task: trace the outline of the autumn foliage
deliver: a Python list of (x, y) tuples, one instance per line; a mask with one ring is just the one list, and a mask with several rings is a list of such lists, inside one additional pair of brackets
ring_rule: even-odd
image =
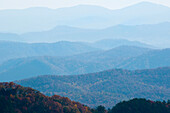
[(77, 102), (72, 101), (68, 98), (67, 97), (63, 97), (56, 95), (49, 97), (44, 95), (38, 91), (31, 88), (25, 87), (23, 87), (12, 82), (8, 83), (0, 83), (0, 113), (91, 113), (90, 109), (86, 106)]

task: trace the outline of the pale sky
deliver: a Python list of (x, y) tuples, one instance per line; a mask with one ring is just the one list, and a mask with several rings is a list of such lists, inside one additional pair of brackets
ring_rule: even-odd
[(22, 9), (32, 7), (46, 7), (54, 9), (59, 8), (65, 7), (69, 7), (82, 4), (96, 5), (105, 7), (111, 9), (118, 9), (124, 7), (140, 2), (144, 1), (148, 1), (151, 2), (165, 5), (170, 7), (170, 0), (0, 0), (0, 9)]

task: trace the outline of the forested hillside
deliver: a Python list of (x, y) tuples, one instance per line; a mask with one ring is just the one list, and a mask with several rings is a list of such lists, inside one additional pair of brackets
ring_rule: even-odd
[(91, 113), (90, 108), (84, 105), (77, 102), (72, 101), (68, 98), (55, 95), (51, 97), (46, 96), (41, 93), (38, 91), (31, 88), (25, 87), (15, 84), (11, 82), (12, 83), (0, 83), (0, 113)]
[(170, 113), (170, 101), (166, 102), (166, 101), (161, 102), (159, 101), (154, 101), (143, 99), (131, 99), (133, 100), (125, 101), (119, 103), (110, 110), (109, 113)]
[(108, 109), (108, 111), (104, 106), (100, 106), (93, 108), (89, 108), (89, 107), (79, 103), (79, 102), (72, 101), (68, 98), (66, 97), (62, 97), (58, 95), (54, 95), (50, 97), (44, 95), (38, 91), (28, 87), (24, 87), (13, 83), (14, 82), (7, 83), (3, 82), (5, 83), (0, 83), (0, 113), (170, 113), (170, 103), (169, 99), (166, 103), (166, 101), (161, 102), (159, 101), (154, 101), (143, 99), (138, 99), (136, 98), (128, 101), (124, 101), (117, 104), (112, 109)]
[(50, 96), (55, 94), (68, 97), (76, 101), (83, 103), (92, 107), (100, 105), (104, 105), (106, 107), (110, 107), (121, 101), (136, 97), (137, 98), (145, 98), (155, 100), (166, 100), (170, 98), (169, 91), (170, 93), (170, 67), (167, 67), (163, 68), (152, 69), (142, 70), (137, 70), (133, 71), (118, 69), (109, 70), (101, 72), (95, 73), (86, 74), (78, 75), (61, 76), (50, 75), (40, 76), (15, 82), (24, 86), (28, 86), (36, 89), (47, 95), (51, 95)]

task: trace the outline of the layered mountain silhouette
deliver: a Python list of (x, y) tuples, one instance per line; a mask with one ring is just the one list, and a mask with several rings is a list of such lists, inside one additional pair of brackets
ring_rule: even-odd
[(80, 42), (74, 42), (62, 41), (54, 43), (26, 43), (14, 42), (4, 41), (0, 41), (0, 54), (1, 52), (0, 59), (0, 63), (1, 63), (6, 60), (17, 58), (27, 57), (38, 56), (59, 56), (57, 57), (65, 56), (69, 56), (82, 53), (95, 51), (99, 50), (101, 50), (94, 47), (89, 46), (91, 45), (84, 44)]
[(100, 48), (106, 50), (112, 49), (116, 47), (123, 46), (133, 46), (147, 48), (157, 48), (155, 47), (154, 46), (143, 43), (136, 41), (131, 41), (124, 39), (103, 39), (105, 40), (100, 40), (92, 43), (90, 44), (89, 45), (96, 48)]
[(110, 50), (102, 51), (98, 51), (94, 52), (84, 53), (77, 55), (65, 57), (56, 57), (46, 56), (22, 58), (14, 59), (3, 62), (0, 66), (0, 73), (1, 81), (6, 81), (17, 80), (31, 77), (39, 75), (51, 74), (49, 75), (58, 74), (62, 75), (65, 74), (78, 74), (95, 72), (113, 68), (115, 67), (123, 61), (128, 59), (129, 58), (137, 56), (142, 55), (142, 54), (150, 51), (150, 49), (137, 47), (129, 46), (122, 46)]
[(82, 53), (105, 50), (111, 49), (119, 46), (123, 46), (127, 45), (132, 46), (143, 47), (154, 48), (150, 45), (148, 45), (140, 42), (134, 41), (124, 40), (120, 39), (114, 40), (108, 39), (110, 40), (103, 40), (92, 43), (84, 42), (75, 42), (61, 41), (53, 43), (24, 43), (16, 42), (4, 41), (0, 41), (0, 54), (1, 52), (0, 59), (0, 63), (7, 60), (12, 59), (25, 57), (42, 56), (56, 56), (61, 57), (74, 55)]
[(132, 70), (137, 69), (141, 69), (152, 68), (169, 66), (170, 62), (169, 57), (170, 50), (169, 49), (157, 50), (153, 50), (145, 48), (142, 48), (130, 46), (122, 46), (110, 50), (104, 51), (100, 51), (85, 53), (77, 55), (66, 57), (61, 58), (55, 57), (35, 57), (23, 58), (15, 59), (7, 61), (0, 65), (0, 73), (1, 81), (9, 81), (22, 79), (32, 77), (39, 75), (61, 75), (80, 74), (91, 73), (105, 70), (115, 68), (131, 69)]
[(0, 34), (0, 40), (13, 41), (37, 43), (51, 42), (55, 43), (54, 42), (63, 40), (70, 41), (75, 41), (92, 42), (101, 40), (106, 39), (123, 39), (135, 41), (141, 41), (145, 43), (153, 45), (159, 47), (169, 47), (170, 43), (169, 40), (170, 32), (170, 24), (169, 22), (165, 22), (165, 23), (154, 24), (142, 25), (118, 25), (103, 29), (85, 29), (72, 27), (66, 26), (58, 26), (53, 29), (45, 31), (39, 32), (34, 32), (26, 33), (21, 35), (13, 34), (9, 33), (5, 34), (4, 33)]
[(120, 9), (113, 10), (98, 6), (90, 5), (81, 5), (56, 9), (51, 9), (44, 7), (33, 7), (25, 9), (16, 9), (0, 10), (0, 112), (5, 113), (92, 113), (170, 113), (170, 107), (170, 76), (170, 7), (150, 2), (142, 2)]
[(104, 28), (115, 25), (120, 24), (138, 25), (139, 24), (153, 24), (170, 21), (170, 8), (165, 6), (148, 2), (143, 2), (136, 4), (125, 8), (116, 10), (112, 10), (97, 6), (86, 5), (82, 5), (57, 9), (52, 9), (41, 7), (27, 8), (29, 9), (1, 10), (0, 13), (0, 31), (3, 32), (12, 32), (19, 33), (30, 32), (41, 31), (51, 29), (59, 25), (64, 25), (77, 27), (86, 28)]

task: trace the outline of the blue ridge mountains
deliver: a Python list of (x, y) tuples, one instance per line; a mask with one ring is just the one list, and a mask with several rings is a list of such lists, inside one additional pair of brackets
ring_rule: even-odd
[(84, 104), (94, 107), (100, 105), (110, 107), (119, 102), (125, 100), (132, 98), (145, 98), (155, 100), (169, 99), (170, 58), (170, 8), (165, 6), (142, 1), (141, 3), (120, 9), (112, 10), (97, 6), (83, 5), (57, 9), (52, 9), (40, 7), (21, 9), (0, 10), (0, 82), (13, 81), (24, 86), (32, 87), (49, 96), (56, 94), (68, 97), (73, 100), (79, 101)]
[(107, 50), (98, 50), (90, 52), (61, 57), (57, 56), (36, 56), (21, 58), (13, 59), (5, 61), (0, 65), (0, 71), (1, 81), (9, 81), (22, 79), (31, 77), (39, 75), (63, 75), (78, 74), (82, 74), (96, 72), (105, 70), (109, 69), (118, 68), (128, 69), (132, 70), (137, 69), (141, 69), (161, 67), (165, 67), (169, 66), (170, 62), (169, 56), (170, 54), (170, 49), (151, 49), (139, 47), (131, 46), (120, 46), (115, 48)]
[(116, 47), (125, 45), (130, 46), (134, 46), (148, 48), (154, 48), (150, 45), (135, 41), (131, 41), (122, 39), (112, 40), (113, 39), (108, 39), (106, 40), (102, 40), (95, 42), (91, 43), (81, 42), (77, 42), (61, 41), (53, 43), (26, 43), (7, 41), (0, 41), (0, 54), (1, 52), (0, 59), (0, 63), (2, 63), (2, 62), (10, 59), (26, 57), (43, 56), (59, 56), (57, 57), (69, 56), (77, 54), (90, 52), (94, 51), (98, 51), (111, 49)]
[(26, 43), (14, 42), (4, 41), (0, 41), (0, 53), (1, 51), (0, 59), (0, 63), (4, 62), (3, 61), (15, 58), (27, 57), (40, 56), (66, 56), (78, 54), (88, 52), (99, 50), (99, 49), (89, 46), (80, 42), (74, 42), (62, 41), (54, 43)]
[(29, 42), (34, 43), (51, 42), (55, 43), (54, 42), (63, 40), (68, 41), (85, 41), (92, 42), (105, 39), (123, 39), (137, 41), (141, 41), (145, 43), (159, 47), (169, 47), (170, 43), (169, 39), (170, 33), (170, 23), (166, 22), (165, 23), (146, 25), (135, 25), (131, 26), (127, 25), (119, 25), (103, 29), (87, 29), (77, 28), (66, 26), (58, 26), (53, 29), (47, 31), (37, 32), (32, 32), (19, 35), (10, 33), (0, 33), (0, 40), (10, 41)]
[(148, 2), (142, 2), (137, 4), (120, 9), (112, 10), (97, 6), (86, 5), (82, 5), (57, 9), (51, 9), (42, 7), (38, 7), (23, 9), (18, 9), (0, 10), (0, 40), (7, 41), (14, 41), (34, 43), (53, 43), (57, 41), (81, 41), (92, 42), (105, 39), (123, 39), (135, 41), (139, 41), (155, 46), (163, 48), (169, 48), (170, 43), (169, 38), (170, 34), (170, 8), (166, 6), (161, 5)]

